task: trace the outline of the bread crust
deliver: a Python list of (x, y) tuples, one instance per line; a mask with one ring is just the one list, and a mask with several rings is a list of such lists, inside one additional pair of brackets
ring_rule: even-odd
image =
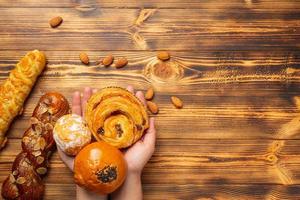
[(125, 89), (118, 87), (107, 87), (96, 93), (89, 99), (86, 107), (85, 116), (86, 121), (91, 131), (95, 138), (99, 141), (103, 140), (113, 146), (120, 148), (126, 148), (130, 146), (134, 143), (141, 138), (145, 131), (149, 126), (149, 121), (146, 109), (143, 103), (133, 94)]
[(10, 72), (9, 76), (0, 87), (0, 150), (5, 146), (7, 139), (5, 136), (8, 129), (11, 123), (15, 117), (19, 114), (23, 107), (24, 103), (35, 83), (38, 77), (42, 72), (46, 64), (46, 58), (43, 52), (37, 51), (39, 50), (35, 50), (28, 53), (17, 63), (15, 68)]
[(2, 190), (1, 194), (4, 199), (11, 200), (21, 199), (22, 200), (37, 200), (42, 199), (44, 191), (44, 185), (41, 178), (47, 173), (48, 165), (48, 159), (52, 152), (55, 148), (55, 144), (52, 133), (53, 133), (53, 127), (56, 121), (62, 116), (70, 112), (68, 101), (60, 93), (52, 92), (42, 96), (34, 110), (30, 122), (30, 127), (25, 132), (22, 138), (22, 151), (17, 155), (12, 167), (11, 173), (4, 181), (2, 185)]

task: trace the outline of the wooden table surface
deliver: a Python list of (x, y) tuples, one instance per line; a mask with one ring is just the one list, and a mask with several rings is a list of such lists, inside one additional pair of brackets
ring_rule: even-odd
[[(39, 97), (46, 91), (57, 91), (62, 93), (70, 100), (72, 92), (85, 86), (100, 88), (113, 85), (124, 86), (131, 84), (137, 89), (144, 90), (152, 85), (156, 92), (155, 102), (159, 105), (160, 112), (156, 117), (158, 134), (155, 154), (144, 169), (143, 178), (144, 197), (149, 200), (166, 199), (300, 199), (300, 1), (274, 0), (156, 0), (150, 1), (108, 0), (0, 0), (0, 80), (4, 80), (17, 61), (28, 51), (35, 49), (44, 50), (48, 59), (48, 66), (38, 81), (25, 106), (23, 115), (15, 120), (9, 132), (9, 142), (6, 149), (0, 153), (0, 183), (7, 176), (16, 155), (20, 150), (20, 138), (28, 125), (28, 120)], [(45, 181), (46, 185), (45, 199), (75, 199), (75, 191), (71, 172), (66, 168), (55, 152), (51, 160), (51, 169)], [(130, 64), (123, 69), (107, 68), (96, 65), (96, 61), (110, 53), (117, 57), (124, 56), (128, 58)], [(156, 58), (157, 50), (168, 50), (173, 57), (169, 62), (161, 63)], [(48, 20), (56, 15), (63, 16), (64, 22), (59, 28), (53, 29), (49, 28)], [(184, 108), (180, 110), (172, 108), (169, 97), (175, 94), (184, 101)], [(87, 52), (92, 63), (88, 66), (82, 65), (78, 58), (79, 52)]]

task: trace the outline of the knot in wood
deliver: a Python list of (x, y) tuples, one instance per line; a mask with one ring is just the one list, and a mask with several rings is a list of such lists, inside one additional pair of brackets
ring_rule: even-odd
[(270, 153), (266, 155), (265, 158), (269, 163), (269, 164), (273, 165), (277, 163), (279, 159), (274, 153)]
[(170, 82), (176, 82), (183, 78), (184, 74), (184, 66), (181, 64), (173, 60), (167, 61), (163, 61), (165, 62), (155, 59), (154, 59), (147, 64), (144, 70), (144, 72), (145, 76), (157, 82), (163, 82), (161, 83)]

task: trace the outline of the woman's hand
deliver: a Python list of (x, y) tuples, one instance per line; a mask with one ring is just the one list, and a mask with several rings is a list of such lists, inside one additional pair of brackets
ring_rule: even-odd
[[(87, 102), (87, 101), (95, 90), (94, 91), (90, 88), (88, 87), (84, 89), (82, 97), (81, 98), (81, 93), (78, 91), (74, 92), (72, 99), (72, 113), (82, 116), (84, 114), (83, 111), (85, 110), (85, 106)], [(81, 200), (103, 200), (107, 199), (107, 195), (100, 195), (86, 190), (78, 186), (76, 188), (76, 199)], [(58, 148), (58, 152), (60, 157), (64, 163), (68, 166), (71, 171), (73, 171), (74, 163), (74, 157), (67, 156), (60, 148)]]
[[(156, 131), (154, 125), (154, 117), (150, 118), (150, 126), (143, 137), (132, 146), (125, 150), (124, 151), (124, 155), (128, 165), (128, 173), (134, 173), (140, 175), (144, 167), (151, 157), (155, 149)], [(144, 95), (141, 91), (137, 91), (135, 95), (146, 106), (146, 102), (144, 96)], [(132, 86), (128, 86), (127, 88), (130, 92), (134, 93), (134, 90)]]
[[(132, 146), (127, 149), (123, 150), (124, 156), (128, 166), (128, 171), (126, 180), (123, 184), (117, 191), (112, 194), (112, 199), (125, 199), (138, 200), (142, 199), (141, 174), (144, 167), (151, 157), (153, 153), (155, 148), (156, 132), (154, 125), (154, 118), (150, 118), (150, 124), (149, 128), (146, 132), (143, 137)], [(91, 95), (97, 91), (92, 89), (88, 87), (84, 89), (82, 96), (79, 91), (73, 92), (72, 105), (72, 113), (77, 114), (83, 116), (86, 104)], [(94, 199), (106, 199), (106, 196), (102, 196), (102, 198), (97, 194), (87, 191), (77, 185), (77, 199), (83, 200)], [(73, 171), (74, 163), (74, 157), (67, 156), (62, 150), (58, 148), (59, 155), (64, 163)], [(146, 102), (143, 94), (141, 91), (137, 91), (135, 95), (146, 107)], [(132, 86), (128, 86), (126, 89), (134, 94), (134, 90)]]
[[(128, 166), (128, 172), (126, 180), (120, 188), (112, 194), (112, 200), (121, 200), (125, 199), (136, 200), (141, 200), (143, 197), (141, 179), (141, 174), (144, 167), (151, 157), (155, 149), (156, 132), (154, 124), (154, 118), (150, 118), (150, 126), (142, 138), (138, 141), (132, 146), (125, 150), (124, 151), (124, 156)], [(137, 91), (135, 95), (140, 99), (142, 103), (146, 106), (146, 102), (143, 94), (141, 91)], [(134, 90), (132, 86), (128, 86), (127, 89), (134, 94)]]

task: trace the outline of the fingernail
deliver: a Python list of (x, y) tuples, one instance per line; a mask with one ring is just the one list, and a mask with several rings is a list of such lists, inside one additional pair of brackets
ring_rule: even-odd
[(94, 89), (92, 90), (94, 94), (95, 93), (99, 90), (97, 89)]
[(84, 90), (86, 91), (90, 91), (92, 89), (89, 87), (85, 87)]

